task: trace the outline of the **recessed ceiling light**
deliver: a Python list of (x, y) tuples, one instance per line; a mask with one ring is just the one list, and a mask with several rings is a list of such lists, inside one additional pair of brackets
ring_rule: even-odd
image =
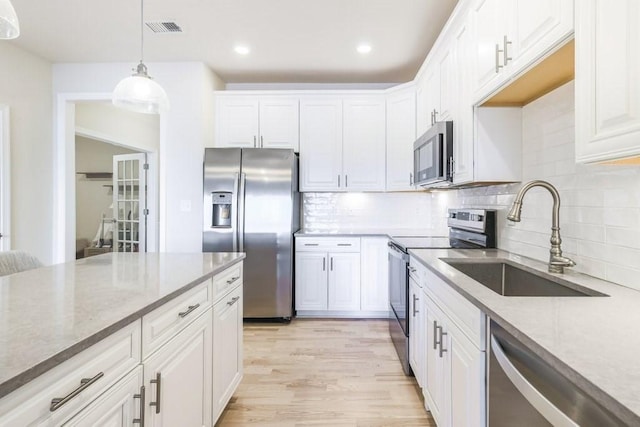
[(236, 46), (234, 49), (236, 53), (237, 53), (241, 55), (246, 55), (250, 53), (250, 51), (249, 47), (245, 46)]
[(366, 54), (371, 52), (372, 48), (370, 45), (366, 44), (362, 44), (357, 47), (357, 51), (362, 54)]

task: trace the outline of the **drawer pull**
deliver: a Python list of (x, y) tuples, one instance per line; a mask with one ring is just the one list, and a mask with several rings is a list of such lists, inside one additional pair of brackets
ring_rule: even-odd
[(185, 317), (195, 310), (200, 307), (200, 304), (198, 302), (197, 304), (189, 306), (187, 310), (178, 314), (181, 318), (183, 318)]
[(98, 380), (104, 376), (103, 371), (91, 378), (85, 378), (81, 379), (81, 385), (66, 396), (62, 398), (56, 398), (52, 399), (50, 407), (50, 412), (53, 412), (60, 408), (93, 384)]
[(305, 243), (304, 246), (319, 246), (319, 244), (317, 243)]
[(241, 277), (239, 276), (235, 276), (237, 277), (233, 277), (225, 282), (228, 284), (231, 284), (238, 280)]
[(231, 306), (237, 302), (240, 298), (239, 296), (232, 298), (232, 300), (227, 302), (227, 305)]
[(150, 402), (150, 406), (155, 406), (155, 413), (158, 414), (160, 413), (160, 408), (161, 386), (161, 373), (157, 373), (156, 375), (156, 379), (149, 380), (151, 384), (156, 384), (156, 401), (154, 402)]
[(140, 399), (140, 418), (137, 418), (133, 419), (133, 423), (138, 425), (139, 423), (140, 427), (144, 427), (145, 421), (145, 387), (143, 384), (140, 388), (140, 393), (138, 394), (134, 394), (133, 398), (136, 399)]
[(348, 247), (352, 246), (352, 244), (348, 243), (338, 243), (337, 246)]

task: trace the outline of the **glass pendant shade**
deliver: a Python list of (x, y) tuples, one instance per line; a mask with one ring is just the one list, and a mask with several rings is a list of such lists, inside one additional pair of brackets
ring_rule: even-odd
[(8, 0), (0, 0), (0, 39), (14, 39), (18, 37), (20, 33), (19, 22), (15, 11), (10, 1)]
[(166, 93), (162, 87), (148, 76), (146, 66), (141, 62), (138, 66), (136, 74), (125, 78), (118, 83), (112, 95), (112, 101), (114, 105), (136, 112), (151, 114), (156, 114), (169, 111), (169, 101)]

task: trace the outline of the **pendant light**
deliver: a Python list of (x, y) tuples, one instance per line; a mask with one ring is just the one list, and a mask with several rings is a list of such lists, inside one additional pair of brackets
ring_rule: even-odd
[(0, 0), (0, 39), (14, 39), (18, 37), (20, 33), (19, 22), (15, 11), (10, 1), (11, 0)]
[(144, 8), (143, 4), (144, 0), (141, 0), (141, 17), (140, 23), (141, 45), (141, 58), (136, 70), (135, 74), (120, 81), (114, 90), (112, 97), (112, 101), (114, 105), (136, 112), (151, 114), (157, 114), (161, 112), (165, 112), (169, 110), (169, 101), (166, 93), (163, 88), (148, 75), (146, 66), (143, 62), (144, 28)]

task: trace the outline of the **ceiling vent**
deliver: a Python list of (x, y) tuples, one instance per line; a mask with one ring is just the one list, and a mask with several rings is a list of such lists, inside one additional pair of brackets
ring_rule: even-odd
[(146, 22), (146, 24), (153, 32), (158, 33), (172, 33), (183, 32), (180, 26), (174, 22)]

